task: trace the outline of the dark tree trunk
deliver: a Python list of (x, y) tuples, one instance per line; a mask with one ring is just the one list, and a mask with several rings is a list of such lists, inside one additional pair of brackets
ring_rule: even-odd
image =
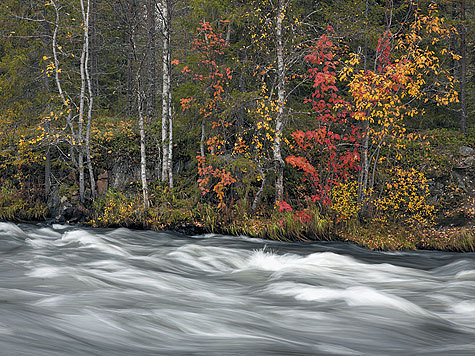
[(461, 57), (460, 80), (461, 87), (460, 92), (460, 97), (461, 113), (460, 122), (461, 132), (465, 134), (467, 133), (466, 123), (467, 121), (467, 109), (466, 94), (467, 72), (467, 61), (466, 30), (465, 25), (466, 27), (465, 19), (466, 21), (465, 12), (466, 10), (465, 5), (465, 1), (462, 0), (460, 5), (461, 7), (460, 11), (461, 19), (460, 33), (461, 39), (461, 45), (460, 49)]

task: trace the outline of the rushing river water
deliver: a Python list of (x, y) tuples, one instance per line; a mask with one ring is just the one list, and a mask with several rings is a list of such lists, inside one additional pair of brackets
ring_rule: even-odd
[(475, 254), (460, 254), (433, 252), (382, 253), (369, 251), (344, 243), (289, 244), (214, 235), (190, 237), (177, 234), (121, 229), (90, 229), (57, 225), (51, 227), (0, 223), (0, 354), (5, 356), (100, 355), (424, 355), (475, 355)]

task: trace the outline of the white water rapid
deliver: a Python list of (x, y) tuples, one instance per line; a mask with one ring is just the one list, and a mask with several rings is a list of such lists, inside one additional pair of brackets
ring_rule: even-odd
[(0, 355), (10, 356), (101, 355), (431, 355), (475, 355), (475, 255), (435, 252), (401, 252), (393, 253), (371, 252), (352, 245), (339, 243), (290, 244), (213, 235), (189, 237), (180, 234), (122, 229), (93, 229), (56, 225), (18, 225), (0, 222)]

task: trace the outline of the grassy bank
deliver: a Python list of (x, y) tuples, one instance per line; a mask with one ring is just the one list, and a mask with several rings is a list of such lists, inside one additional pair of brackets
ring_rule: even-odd
[[(383, 160), (381, 173), (375, 177), (380, 182), (373, 195), (371, 215), (363, 217), (357, 215), (356, 188), (354, 178), (332, 190), (332, 206), (323, 206), (303, 197), (300, 193), (301, 181), (298, 176), (289, 173), (286, 183), (288, 205), (274, 206), (274, 192), (270, 183), (263, 192), (260, 206), (252, 213), (252, 199), (259, 186), (252, 180), (248, 182), (242, 176), (239, 184), (228, 192), (226, 203), (222, 204), (210, 195), (204, 196), (197, 185), (192, 165), (181, 181), (171, 190), (157, 182), (149, 185), (150, 207), (144, 210), (140, 183), (136, 181), (127, 181), (125, 186), (116, 189), (110, 188), (90, 205), (83, 206), (78, 202), (77, 185), (67, 177), (59, 187), (56, 197), (57, 212), (51, 213), (52, 201), (45, 201), (41, 186), (32, 179), (33, 175), (26, 177), (0, 178), (0, 220), (13, 221), (47, 221), (59, 216), (60, 221), (79, 222), (94, 227), (122, 227), (161, 230), (173, 230), (191, 233), (218, 233), (284, 241), (307, 241), (330, 240), (348, 241), (373, 250), (403, 250), (428, 249), (467, 252), (475, 252), (475, 198), (473, 194), (473, 166), (468, 166), (470, 157), (460, 153), (460, 147), (471, 146), (475, 133), (465, 137), (454, 131), (441, 129), (424, 132), (425, 139), (405, 142), (404, 158), (396, 170)], [(106, 170), (110, 162), (106, 161), (102, 169)]]
[[(87, 211), (82, 223), (94, 227), (121, 227), (160, 230), (171, 230), (194, 234), (205, 233), (217, 233), (237, 236), (242, 235), (259, 238), (289, 242), (296, 241), (304, 242), (328, 240), (351, 242), (372, 250), (409, 250), (424, 249), (463, 252), (475, 252), (475, 226), (471, 224), (461, 227), (438, 226), (428, 229), (420, 229), (412, 228), (395, 223), (363, 223), (357, 220), (336, 223), (331, 216), (321, 214), (316, 206), (303, 210), (302, 218), (297, 217), (293, 212), (285, 211), (280, 212), (277, 208), (272, 211), (260, 212), (253, 216), (248, 215), (239, 203), (233, 206), (218, 209), (208, 204), (196, 204), (192, 200), (176, 199), (152, 205), (149, 209), (144, 210), (140, 199), (129, 197), (119, 192), (109, 192), (106, 196), (101, 198)], [(0, 219), (12, 221), (46, 221), (46, 206), (38, 205), (29, 208), (24, 202), (19, 202), (7, 209), (2, 209)]]

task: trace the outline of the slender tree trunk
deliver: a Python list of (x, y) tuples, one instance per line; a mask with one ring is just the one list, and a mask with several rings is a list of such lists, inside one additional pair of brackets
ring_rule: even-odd
[[(51, 191), (51, 146), (49, 142), (49, 138), (48, 137), (47, 150), (46, 148), (45, 161), (45, 173), (44, 171), (45, 177), (45, 197), (47, 200), (49, 196)], [(45, 129), (48, 135), (49, 135), (50, 131), (50, 127), (49, 120), (46, 124), (46, 129)]]
[(94, 174), (90, 151), (90, 136), (93, 106), (94, 100), (92, 82), (91, 77), (89, 71), (89, 62), (90, 52), (89, 48), (90, 38), (89, 33), (90, 25), (89, 27), (90, 11), (90, 0), (87, 0), (87, 7), (84, 12), (84, 7), (82, 8), (83, 12), (84, 34), (85, 53), (84, 72), (86, 80), (88, 91), (88, 107), (85, 142), (84, 149), (86, 156), (86, 160), (88, 168), (89, 174), (91, 194), (92, 199), (95, 200), (96, 196), (96, 191)]
[[(50, 127), (50, 119), (46, 119), (44, 126), (47, 137), (47, 144), (45, 156), (45, 169), (44, 173), (45, 189), (45, 198), (47, 201), (50, 194), (51, 186), (51, 158)], [(43, 75), (45, 92), (47, 96), (51, 94), (50, 91), (50, 86), (49, 77), (46, 71), (44, 71)], [(48, 47), (47, 37), (49, 34), (48, 22), (47, 24), (46, 20), (43, 24), (44, 35), (42, 38), (43, 43), (45, 46), (45, 48)], [(50, 106), (48, 103), (47, 107), (47, 111), (50, 112)]]
[(129, 53), (127, 56), (126, 82), (126, 111), (128, 116), (131, 116), (133, 111), (133, 79), (132, 68), (133, 62), (132, 55)]
[[(51, 133), (50, 124), (50, 119), (47, 119), (44, 126), (47, 137), (47, 144), (45, 156), (45, 169), (44, 173), (45, 187), (45, 197), (47, 201), (51, 191), (51, 154), (50, 131)], [(45, 88), (49, 95), (49, 82), (47, 77), (45, 74)]]
[(228, 22), (226, 37), (225, 41), (226, 45), (229, 45), (230, 44), (231, 32), (231, 22)]
[(266, 178), (267, 178), (262, 167), (261, 163), (259, 161), (258, 166), (258, 172), (262, 177), (261, 185), (258, 190), (252, 204), (251, 209), (251, 213), (253, 213), (256, 211), (261, 199), (265, 186), (266, 182)]
[(201, 130), (200, 147), (200, 154), (203, 158), (205, 155), (204, 143), (205, 141), (205, 125), (204, 121), (202, 121), (201, 126)]
[(465, 10), (465, 2), (466, 1), (462, 0), (460, 5), (461, 7), (460, 11), (461, 17), (461, 27), (460, 31), (461, 41), (461, 45), (460, 49), (461, 55), (460, 81), (461, 87), (460, 94), (461, 116), (460, 120), (461, 132), (465, 134), (467, 133), (466, 123), (467, 121), (467, 104), (466, 99), (467, 67), (467, 57), (466, 34), (466, 27), (465, 19), (466, 21)]
[(163, 156), (162, 171), (162, 182), (166, 182), (169, 181), (169, 147), (168, 143), (169, 139), (169, 121), (170, 123), (169, 114), (169, 100), (170, 82), (169, 78), (170, 70), (170, 60), (169, 56), (170, 52), (170, 30), (169, 0), (162, 0), (163, 32), (162, 66), (163, 70), (162, 77), (162, 152)]
[(284, 0), (279, 0), (276, 18), (277, 63), (278, 67), (278, 111), (276, 121), (275, 135), (273, 149), (273, 155), (276, 175), (275, 192), (275, 201), (283, 201), (283, 176), (284, 162), (281, 153), (281, 144), (284, 122), (285, 89), (285, 71), (283, 53), (282, 24), (284, 13)]
[(127, 0), (127, 7), (129, 22), (129, 37), (127, 45), (128, 48), (127, 53), (126, 83), (126, 111), (129, 116), (133, 114), (134, 108), (134, 85), (133, 64), (136, 59), (136, 50), (133, 37), (135, 34), (135, 23), (137, 15), (136, 12), (136, 3), (132, 0)]
[[(369, 154), (369, 122), (366, 118), (363, 122), (363, 139), (361, 147), (361, 168), (358, 179), (357, 200), (360, 215), (365, 215), (367, 208), (366, 199), (367, 191), (367, 187), (369, 172), (369, 162), (368, 158)], [(368, 0), (366, 0), (365, 5), (365, 22), (364, 45), (364, 71), (368, 70), (367, 69), (368, 43), (368, 7), (369, 7)]]
[(156, 85), (156, 48), (156, 31), (155, 0), (147, 0), (146, 4), (147, 12), (147, 49), (148, 53), (147, 58), (147, 72), (146, 103), (147, 118), (154, 118), (155, 114), (156, 100), (155, 101)]
[(366, 118), (363, 123), (363, 135), (364, 135), (362, 143), (361, 160), (361, 170), (359, 175), (358, 186), (358, 204), (360, 207), (361, 212), (365, 212), (366, 208), (366, 203), (365, 203), (367, 192), (367, 187), (369, 172), (369, 123)]
[(149, 200), (147, 176), (146, 145), (145, 125), (146, 121), (144, 115), (146, 111), (145, 102), (144, 104), (145, 96), (141, 75), (142, 67), (147, 58), (147, 55), (150, 54), (149, 48), (145, 50), (141, 61), (138, 60), (138, 53), (135, 36), (135, 22), (136, 18), (135, 5), (135, 1), (129, 1), (129, 9), (131, 16), (130, 35), (129, 40), (131, 48), (130, 59), (134, 60), (136, 64), (136, 93), (139, 131), (140, 137), (140, 172), (141, 177), (144, 209), (149, 208)]
[(144, 117), (143, 113), (144, 109), (143, 96), (142, 90), (140, 82), (141, 81), (140, 74), (140, 67), (137, 73), (137, 94), (139, 122), (140, 140), (141, 164), (141, 177), (142, 185), (143, 199), (144, 209), (147, 209), (149, 207), (148, 188), (146, 172), (146, 153), (145, 132)]
[(157, 159), (155, 166), (156, 174), (156, 179), (157, 181), (161, 181), (161, 171), (162, 157), (161, 146), (157, 139), (158, 152)]
[(75, 158), (74, 146), (75, 144), (75, 132), (72, 120), (73, 109), (69, 98), (66, 98), (66, 94), (64, 93), (59, 75), (60, 74), (59, 67), (59, 61), (57, 51), (57, 36), (59, 29), (60, 17), (58, 8), (55, 0), (51, 0), (51, 4), (54, 8), (56, 17), (55, 20), (55, 25), (52, 38), (52, 49), (54, 64), (54, 76), (58, 92), (68, 114), (67, 117), (67, 124), (70, 129), (71, 133), (71, 138), (69, 139), (70, 149), (70, 157), (73, 165), (77, 166), (77, 162)]
[(171, 63), (171, 40), (172, 20), (170, 4), (169, 0), (165, 0), (168, 2), (167, 7), (167, 21), (168, 49), (167, 62), (168, 76), (167, 74), (168, 82), (168, 98), (167, 96), (168, 104), (168, 116), (169, 122), (168, 129), (169, 133), (168, 148), (168, 171), (169, 187), (172, 188), (174, 183), (173, 178), (173, 130), (172, 101), (171, 70), (172, 70)]
[(86, 61), (88, 46), (86, 39), (87, 37), (87, 21), (88, 21), (84, 5), (84, 0), (80, 0), (81, 11), (83, 18), (83, 25), (84, 29), (83, 38), (83, 46), (80, 61), (80, 69), (81, 83), (79, 107), (78, 128), (77, 142), (79, 149), (78, 157), (79, 169), (79, 194), (81, 203), (84, 203), (85, 199), (85, 185), (84, 162), (84, 152), (83, 129), (86, 94)]
[(169, 142), (168, 159), (169, 181), (169, 187), (172, 188), (174, 184), (173, 179), (173, 124), (172, 107), (171, 102), (172, 98), (171, 81), (171, 73), (169, 73), (168, 80), (169, 78), (169, 83), (168, 87), (169, 87), (168, 99), (169, 115), (168, 114), (169, 120)]
[(96, 16), (97, 18), (96, 1), (98, 0), (91, 0), (90, 7), (89, 34), (89, 49), (91, 66), (90, 74), (94, 96), (98, 97), (100, 93), (99, 78), (99, 64), (98, 51), (99, 47), (97, 43), (98, 38), (97, 35), (97, 23)]

